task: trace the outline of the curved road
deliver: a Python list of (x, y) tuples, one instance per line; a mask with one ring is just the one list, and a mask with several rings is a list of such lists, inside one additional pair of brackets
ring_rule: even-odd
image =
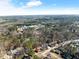
[[(48, 49), (44, 51), (37, 53), (34, 54), (37, 55), (41, 57), (46, 57), (48, 53), (50, 53), (51, 50), (57, 48), (61, 46), (63, 46), (72, 42), (79, 42), (79, 39), (75, 39), (77, 40), (72, 40), (66, 41), (57, 45), (56, 45), (53, 47), (48, 47)], [(62, 59), (60, 58), (58, 57), (58, 59)]]

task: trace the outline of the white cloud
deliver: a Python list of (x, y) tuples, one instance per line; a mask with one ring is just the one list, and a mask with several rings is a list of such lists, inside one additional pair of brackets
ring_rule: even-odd
[(33, 0), (29, 1), (26, 5), (26, 7), (31, 7), (29, 8), (33, 7), (36, 7), (42, 5), (42, 2), (39, 0)]
[[(9, 0), (0, 0), (0, 16), (6, 16), (6, 15), (60, 15), (60, 14), (63, 15), (64, 14), (64, 15), (67, 15), (67, 14), (70, 15), (70, 14), (76, 14), (79, 15), (79, 9), (78, 8), (61, 8), (59, 9), (59, 8), (55, 8), (55, 9), (40, 9), (40, 10), (31, 9), (33, 8), (29, 9), (29, 8), (25, 9), (24, 8), (16, 8), (11, 5), (10, 3)], [(36, 4), (33, 4), (31, 5), (32, 2), (30, 4), (26, 4), (31, 6), (33, 7), (36, 6), (36, 5), (39, 6), (41, 3), (38, 4), (38, 2), (41, 2), (38, 0), (38, 1), (37, 0), (32, 0), (32, 1), (37, 1)], [(35, 3), (35, 2), (34, 2)], [(38, 5), (37, 4), (38, 4)], [(33, 6), (32, 6), (33, 5)]]
[(79, 15), (79, 9), (75, 10), (77, 9), (68, 9), (70, 8), (66, 9), (61, 9), (63, 8), (59, 9), (53, 9), (41, 10), (37, 11), (39, 10), (34, 10), (29, 13), (29, 14), (34, 15)]

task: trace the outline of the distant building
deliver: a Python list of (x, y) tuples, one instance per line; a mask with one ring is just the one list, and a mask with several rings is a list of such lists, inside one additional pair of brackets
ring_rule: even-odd
[(75, 21), (73, 25), (79, 27), (79, 21)]

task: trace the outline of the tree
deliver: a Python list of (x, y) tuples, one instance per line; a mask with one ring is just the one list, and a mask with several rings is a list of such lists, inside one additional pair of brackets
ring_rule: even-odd
[(38, 56), (34, 55), (33, 59), (40, 59)]

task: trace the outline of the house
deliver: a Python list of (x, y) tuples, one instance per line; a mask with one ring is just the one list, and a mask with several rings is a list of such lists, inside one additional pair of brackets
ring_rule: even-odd
[(41, 51), (41, 47), (37, 47), (33, 50), (37, 53)]

